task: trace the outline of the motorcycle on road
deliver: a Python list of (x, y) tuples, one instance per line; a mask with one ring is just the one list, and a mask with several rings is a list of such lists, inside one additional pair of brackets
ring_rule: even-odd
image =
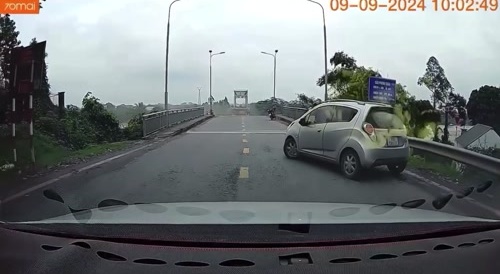
[(275, 110), (270, 110), (268, 111), (269, 115), (269, 116), (271, 120), (275, 120), (276, 118)]

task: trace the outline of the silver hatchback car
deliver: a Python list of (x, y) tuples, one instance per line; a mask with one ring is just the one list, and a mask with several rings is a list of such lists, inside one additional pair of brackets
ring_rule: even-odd
[(344, 176), (352, 179), (357, 177), (363, 169), (386, 165), (392, 173), (399, 174), (405, 169), (410, 155), (410, 151), (406, 128), (400, 118), (395, 114), (392, 106), (380, 103), (349, 100), (336, 100), (331, 102), (323, 103), (309, 110), (303, 115), (288, 126), (284, 146), (284, 152), (287, 158), (296, 158), (303, 154), (338, 163)]

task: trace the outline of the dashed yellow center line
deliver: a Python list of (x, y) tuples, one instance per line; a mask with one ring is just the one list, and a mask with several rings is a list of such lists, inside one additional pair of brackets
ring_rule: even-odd
[[(247, 167), (240, 167), (240, 171), (239, 178), (242, 179), (248, 179), (249, 177), (249, 168)], [(250, 148), (243, 148), (243, 154), (244, 154), (248, 155), (250, 150), (248, 149)], [(242, 118), (242, 131), (246, 131), (245, 127), (244, 118), (243, 116)], [(243, 143), (248, 143), (248, 139), (244, 138), (242, 140)], [(246, 133), (244, 133), (243, 132), (242, 137), (246, 137)]]
[(245, 179), (249, 178), (249, 168), (247, 167), (240, 167), (240, 173), (239, 178), (241, 179)]

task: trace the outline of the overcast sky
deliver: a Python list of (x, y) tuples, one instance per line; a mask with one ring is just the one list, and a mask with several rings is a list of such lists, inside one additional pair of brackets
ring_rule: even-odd
[[(227, 53), (213, 58), (213, 95), (217, 101), (227, 96), (231, 103), (234, 89), (248, 89), (250, 102), (272, 97), (273, 73), (273, 58), (259, 52), (279, 50), (277, 61), (277, 98), (294, 99), (298, 92), (321, 98), (324, 90), (314, 84), (323, 71), (323, 39), (321, 10), (319, 6), (304, 0), (183, 0), (173, 4), (171, 20), (169, 86), (170, 103), (197, 102), (197, 87), (202, 87), (202, 100), (207, 101), (209, 88), (209, 49)], [(104, 102), (132, 104), (137, 102), (163, 103), (166, 29), (169, 0), (47, 0), (39, 15), (13, 15), (24, 46), (34, 36), (39, 41), (47, 40), (49, 79), (53, 92), (66, 91), (68, 104), (80, 105), (85, 92), (91, 91)], [(427, 89), (416, 85), (417, 78), (425, 72), (426, 61), (433, 55), (439, 60), (456, 91), (468, 98), (471, 91), (483, 85), (500, 85), (500, 11), (492, 12), (390, 12), (380, 9), (374, 12), (364, 12), (357, 10), (334, 12), (329, 9), (329, 0), (323, 2), (327, 23), (328, 59), (337, 51), (342, 50), (355, 57), (359, 64), (379, 69), (382, 74), (407, 86), (410, 92), (422, 100), (430, 97)]]

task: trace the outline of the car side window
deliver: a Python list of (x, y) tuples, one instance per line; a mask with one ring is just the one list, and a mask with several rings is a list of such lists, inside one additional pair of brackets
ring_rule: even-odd
[(307, 116), (306, 121), (308, 125), (316, 124), (327, 123), (330, 119), (329, 115), (328, 106), (324, 107), (321, 107), (313, 111)]
[(335, 120), (334, 121), (335, 114), (335, 110), (336, 106), (325, 106), (323, 111), (324, 111), (326, 119), (326, 123), (334, 122)]
[(314, 111), (310, 113), (306, 118), (306, 122), (308, 125), (316, 123), (315, 122), (315, 116)]
[(356, 115), (358, 111), (355, 109), (349, 107), (341, 106), (334, 106), (332, 107), (331, 116), (331, 122), (350, 122)]

